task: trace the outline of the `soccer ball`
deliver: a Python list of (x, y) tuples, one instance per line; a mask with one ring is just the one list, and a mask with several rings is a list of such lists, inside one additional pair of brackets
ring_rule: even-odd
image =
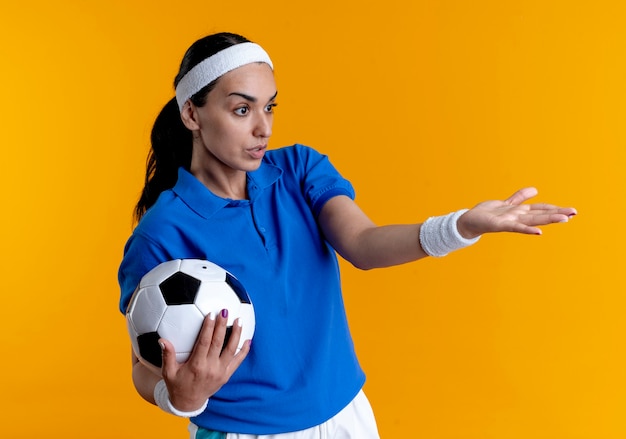
[(177, 361), (184, 362), (190, 355), (205, 317), (212, 312), (216, 315), (223, 309), (228, 309), (227, 333), (224, 344), (228, 342), (235, 319), (239, 318), (242, 323), (242, 333), (237, 352), (246, 340), (251, 339), (255, 328), (255, 317), (252, 303), (243, 285), (231, 274), (217, 265), (206, 260), (194, 259), (178, 259), (162, 263), (153, 269), (144, 276), (132, 296), (126, 314), (127, 325), (134, 353), (143, 364), (160, 374), (162, 363), (162, 355), (158, 340), (163, 337), (175, 346)]

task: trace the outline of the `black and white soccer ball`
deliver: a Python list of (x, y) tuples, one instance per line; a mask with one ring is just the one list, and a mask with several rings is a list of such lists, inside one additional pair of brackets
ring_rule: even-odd
[(158, 340), (164, 338), (171, 342), (175, 348), (177, 361), (183, 362), (188, 358), (193, 348), (205, 317), (212, 312), (216, 315), (224, 309), (228, 310), (227, 330), (225, 344), (230, 336), (235, 319), (239, 318), (242, 323), (242, 332), (238, 348), (240, 349), (245, 341), (252, 338), (255, 327), (255, 317), (253, 305), (247, 292), (241, 283), (228, 271), (209, 261), (197, 259), (177, 259), (162, 263), (147, 273), (141, 280), (131, 298), (126, 314), (127, 324), (133, 350), (140, 361), (159, 373), (162, 365), (162, 355)]

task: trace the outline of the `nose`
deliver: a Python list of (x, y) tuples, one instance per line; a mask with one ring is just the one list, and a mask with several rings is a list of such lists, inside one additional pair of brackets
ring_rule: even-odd
[(272, 133), (272, 129), (273, 119), (271, 113), (263, 113), (258, 116), (255, 122), (254, 133), (253, 133), (255, 137), (269, 138)]

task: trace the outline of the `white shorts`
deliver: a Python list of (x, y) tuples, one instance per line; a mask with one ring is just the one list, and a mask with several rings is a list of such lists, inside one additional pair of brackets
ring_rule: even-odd
[(193, 423), (189, 425), (190, 439), (216, 438), (223, 439), (380, 439), (373, 411), (362, 389), (355, 398), (341, 411), (331, 419), (317, 426), (307, 429), (288, 433), (265, 435), (257, 435), (230, 433), (220, 435), (216, 432), (211, 432), (198, 427)]

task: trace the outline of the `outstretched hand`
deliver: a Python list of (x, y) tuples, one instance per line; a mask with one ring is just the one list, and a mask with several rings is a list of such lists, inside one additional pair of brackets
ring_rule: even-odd
[(542, 203), (528, 204), (522, 204), (537, 195), (538, 191), (533, 187), (517, 190), (511, 197), (503, 201), (498, 200), (482, 202), (466, 212), (458, 219), (457, 226), (460, 234), (464, 237), (470, 239), (486, 233), (509, 232), (540, 235), (542, 230), (537, 226), (566, 222), (577, 213), (576, 209), (569, 207), (559, 207), (554, 205)]
[(245, 358), (250, 348), (250, 341), (245, 342), (238, 353), (237, 348), (241, 334), (241, 328), (238, 324), (238, 319), (234, 322), (230, 338), (225, 346), (223, 345), (226, 332), (226, 325), (228, 318), (227, 310), (223, 310), (216, 318), (206, 317), (191, 354), (185, 363), (177, 363), (174, 346), (167, 340), (161, 339), (163, 354), (162, 376), (166, 383), (170, 399), (173, 406), (182, 411), (190, 411), (198, 409), (203, 403), (226, 383)]

